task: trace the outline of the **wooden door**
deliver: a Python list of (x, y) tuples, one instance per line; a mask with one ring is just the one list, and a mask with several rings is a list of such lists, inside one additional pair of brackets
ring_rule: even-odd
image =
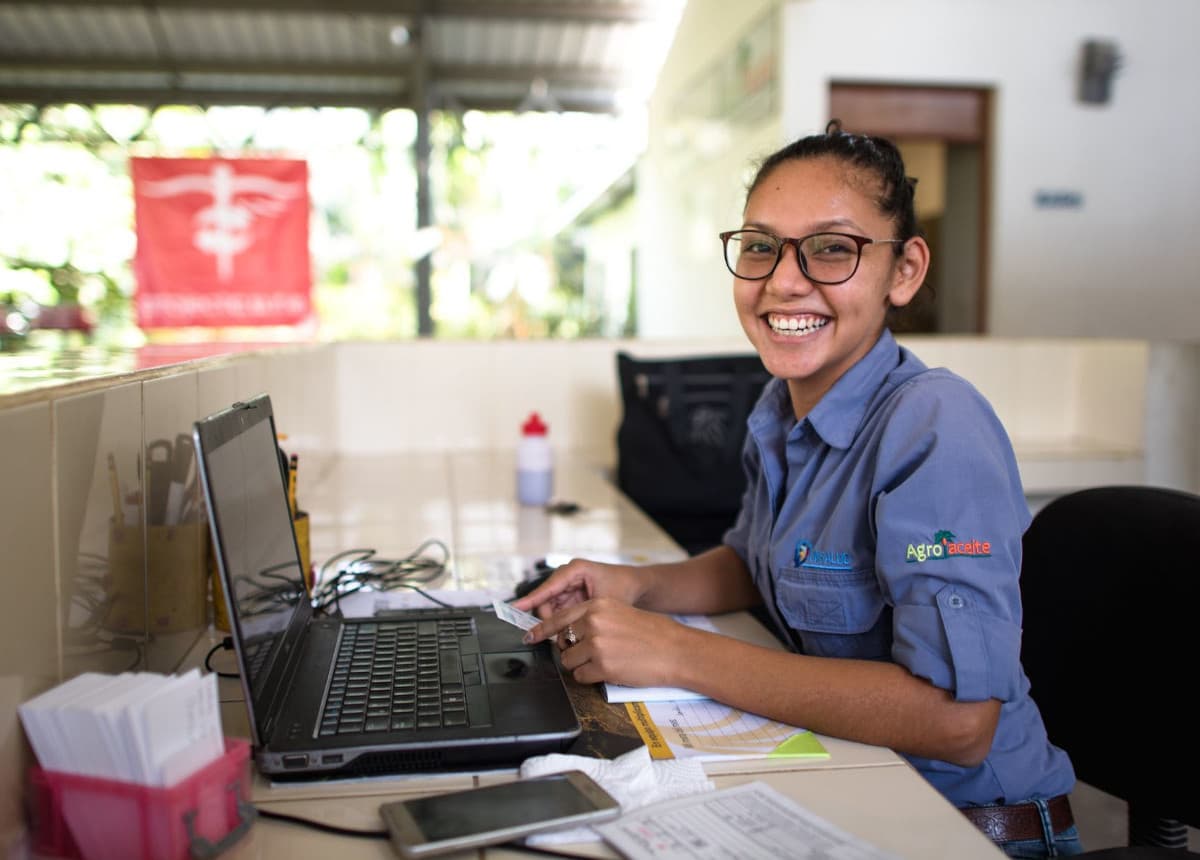
[[(935, 214), (917, 213), (932, 248), (933, 259), (925, 297), (899, 318), (898, 330), (918, 332), (983, 333), (987, 331), (989, 175), (991, 93), (990, 89), (834, 82), (830, 92), (830, 117), (839, 119), (846, 131), (886, 136), (896, 142), (905, 156), (907, 168), (918, 177), (918, 202), (931, 186), (940, 194)], [(926, 173), (923, 179), (913, 166), (918, 161)]]

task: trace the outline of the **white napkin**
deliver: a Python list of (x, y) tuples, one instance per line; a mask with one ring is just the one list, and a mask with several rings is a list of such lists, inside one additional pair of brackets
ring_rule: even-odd
[[(646, 746), (641, 746), (611, 760), (563, 754), (551, 754), (529, 758), (522, 763), (518, 773), (522, 779), (573, 770), (583, 771), (598, 783), (619, 803), (623, 814), (656, 802), (712, 790), (716, 787), (705, 774), (701, 762), (694, 759), (653, 761)], [(588, 826), (535, 834), (526, 839), (529, 844), (601, 841), (600, 837)]]

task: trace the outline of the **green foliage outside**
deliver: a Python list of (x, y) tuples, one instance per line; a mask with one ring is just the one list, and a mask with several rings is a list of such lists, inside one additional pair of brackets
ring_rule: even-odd
[[(602, 302), (584, 291), (585, 256), (575, 222), (591, 198), (599, 196), (597, 182), (627, 169), (640, 149), (641, 135), (618, 117), (569, 114), (434, 114), (430, 128), (434, 229), (416, 230), (414, 150), (416, 119), (410, 111), (370, 112), (355, 109), (163, 107), (153, 111), (129, 105), (35, 107), (0, 104), (0, 320), (36, 317), (40, 308), (77, 303), (93, 323), (93, 341), (130, 347), (146, 340), (350, 338), (407, 338), (417, 333), (413, 265), (421, 254), (432, 254), (432, 310), (438, 337), (572, 337), (621, 333), (627, 321), (608, 319)], [(311, 247), (317, 320), (309, 329), (140, 332), (133, 323), (135, 237), (129, 156), (301, 157), (310, 163)], [(11, 346), (22, 338), (10, 327), (0, 346)]]

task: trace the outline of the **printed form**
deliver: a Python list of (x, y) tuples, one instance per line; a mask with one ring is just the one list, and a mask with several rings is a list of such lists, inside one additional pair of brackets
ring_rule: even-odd
[(654, 759), (690, 758), (711, 759), (774, 757), (805, 757), (828, 758), (829, 754), (817, 737), (808, 730), (788, 725), (709, 700), (688, 702), (629, 702), (625, 706), (632, 723)]
[(656, 804), (627, 814), (612, 822), (594, 825), (594, 829), (629, 860), (725, 860), (748, 857), (794, 860), (898, 860), (897, 855), (885, 852), (834, 826), (763, 782), (751, 783)]

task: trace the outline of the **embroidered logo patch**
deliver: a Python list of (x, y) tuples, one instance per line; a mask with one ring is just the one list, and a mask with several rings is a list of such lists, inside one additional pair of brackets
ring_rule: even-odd
[(909, 563), (917, 563), (929, 560), (942, 560), (952, 557), (991, 557), (991, 542), (987, 540), (972, 539), (960, 541), (954, 533), (945, 529), (934, 532), (932, 543), (910, 543), (907, 547), (905, 560)]
[(830, 570), (852, 570), (852, 561), (850, 553), (825, 550), (815, 548), (810, 541), (803, 540), (796, 543), (794, 551), (794, 566)]

